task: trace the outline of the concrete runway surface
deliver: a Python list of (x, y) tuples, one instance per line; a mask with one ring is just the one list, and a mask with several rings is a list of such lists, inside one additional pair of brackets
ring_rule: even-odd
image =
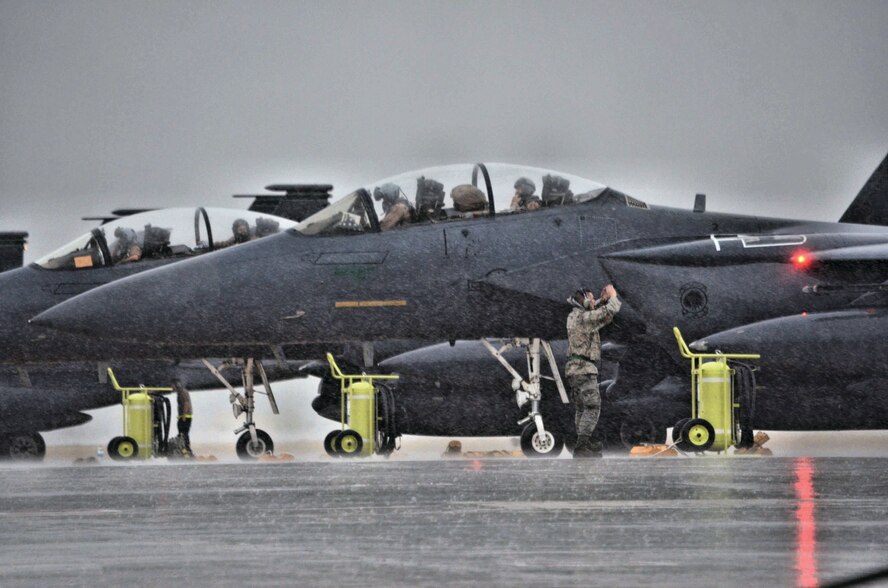
[(52, 467), (0, 466), (0, 585), (255, 586), (419, 586), (813, 586), (888, 565), (888, 460), (873, 458), (691, 458), (649, 459), (609, 457), (593, 461), (508, 459), (412, 461), (352, 460), (271, 464), (153, 464)]

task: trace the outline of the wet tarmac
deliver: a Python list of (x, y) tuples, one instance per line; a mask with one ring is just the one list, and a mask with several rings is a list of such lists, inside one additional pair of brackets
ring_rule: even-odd
[(736, 458), (608, 459), (590, 461), (507, 459), (414, 461), (343, 461), (259, 464), (111, 465), (72, 467), (0, 467), (0, 585), (290, 586), (517, 586), (813, 586), (888, 565), (888, 460), (859, 458)]

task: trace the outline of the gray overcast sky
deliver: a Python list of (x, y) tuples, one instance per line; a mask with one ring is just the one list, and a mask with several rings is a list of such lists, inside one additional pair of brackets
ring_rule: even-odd
[(123, 206), (164, 206), (200, 203), (243, 207), (228, 195), (258, 189), (273, 181), (330, 181), (339, 193), (375, 179), (427, 165), (480, 160), (536, 164), (582, 175), (656, 203), (691, 206), (695, 191), (707, 192), (710, 209), (835, 220), (888, 150), (888, 2), (400, 2), (53, 2), (0, 0), (0, 229), (31, 231), (30, 261), (91, 227), (78, 218)]
[[(0, 0), (0, 230), (30, 230), (29, 262), (92, 228), (79, 217), (128, 206), (245, 205), (229, 198), (231, 193), (256, 191), (270, 182), (324, 181), (335, 184), (338, 195), (360, 184), (415, 168), (452, 162), (504, 161), (556, 168), (605, 183), (653, 203), (691, 207), (695, 191), (709, 194), (709, 209), (826, 220), (837, 219), (888, 149), (888, 2), (630, 2), (141, 2), (59, 2)], [(117, 409), (105, 409), (107, 422), (119, 426)]]

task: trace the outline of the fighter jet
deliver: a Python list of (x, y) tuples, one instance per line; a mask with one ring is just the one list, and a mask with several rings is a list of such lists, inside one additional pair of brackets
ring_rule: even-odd
[[(284, 193), (255, 195), (249, 211), (212, 208), (146, 209), (122, 209), (100, 217), (86, 217), (104, 224), (25, 267), (21, 266), (27, 233), (0, 233), (0, 261), (5, 272), (0, 275), (0, 335), (3, 341), (0, 363), (0, 457), (42, 458), (46, 447), (40, 432), (84, 423), (92, 418), (82, 412), (120, 402), (120, 397), (107, 381), (106, 368), (112, 364), (122, 381), (167, 385), (178, 378), (193, 390), (242, 385), (240, 372), (230, 362), (209, 358), (215, 374), (186, 349), (172, 349), (163, 361), (126, 361), (133, 344), (123, 353), (118, 345), (50, 331), (27, 323), (30, 316), (70, 297), (116, 279), (211, 252), (237, 242), (257, 239), (294, 226), (296, 221), (269, 214), (275, 211), (300, 219), (325, 206), (331, 186), (274, 185), (267, 188)], [(256, 365), (269, 381), (298, 377), (302, 362), (273, 360)], [(78, 361), (87, 355), (91, 361)], [(116, 317), (107, 317), (113, 325)]]
[[(277, 346), (306, 343), (367, 342), (394, 339), (460, 340), (492, 337), (552, 340), (563, 338), (568, 296), (575, 288), (615, 283), (625, 305), (605, 337), (625, 347), (618, 374), (609, 391), (613, 399), (645, 395), (688, 371), (678, 358), (670, 329), (678, 324), (689, 340), (749, 323), (805, 312), (827, 312), (846, 307), (860, 297), (860, 291), (833, 289), (828, 297), (811, 294), (828, 283), (824, 277), (804, 270), (809, 256), (839, 249), (880, 250), (888, 241), (888, 229), (871, 225), (817, 222), (707, 212), (700, 197), (691, 211), (656, 206), (607, 186), (565, 174), (541, 169), (479, 164), (426, 169), (383, 180), (359, 189), (279, 236), (127, 279), (74, 298), (38, 316), (34, 322), (62, 330), (124, 341), (151, 341), (160, 346), (180, 344), (266, 355)], [(640, 418), (665, 429), (677, 415), (624, 414), (632, 428)], [(536, 207), (521, 185), (542, 186)], [(110, 328), (102, 318), (125, 314), (123, 328)], [(481, 195), (482, 207), (462, 197), (473, 188)], [(409, 219), (399, 212), (395, 229), (390, 213), (410, 209)], [(448, 191), (455, 200), (452, 209), (444, 203)], [(501, 210), (510, 197), (515, 213)]]

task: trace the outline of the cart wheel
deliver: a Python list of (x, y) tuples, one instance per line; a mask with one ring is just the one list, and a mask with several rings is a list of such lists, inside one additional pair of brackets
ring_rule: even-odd
[(360, 454), (363, 448), (363, 440), (360, 434), (353, 430), (348, 429), (338, 434), (334, 442), (334, 447), (340, 456), (345, 457), (354, 457)]
[(713, 444), (715, 440), (715, 433), (714, 429), (710, 423), (704, 419), (690, 419), (684, 426), (682, 430), (683, 443), (687, 443), (688, 449), (692, 451), (702, 452), (708, 450)]
[(341, 431), (337, 430), (333, 430), (326, 436), (323, 443), (325, 452), (332, 457), (339, 457), (339, 455), (334, 447), (336, 436), (337, 438)]
[(529, 423), (522, 432), (520, 440), (522, 451), (527, 457), (557, 457), (561, 452), (564, 445), (564, 439), (562, 435), (555, 434), (551, 429), (546, 429), (545, 434), (541, 436), (538, 431), (535, 423)]
[(685, 424), (691, 419), (689, 418), (680, 419), (673, 427), (671, 434), (671, 439), (672, 443), (677, 445), (679, 448), (684, 450), (681, 434)]
[(114, 438), (109, 444), (108, 449), (108, 454), (112, 459), (120, 461), (133, 459), (139, 455), (139, 447), (137, 442), (133, 438), (126, 436)]
[(262, 430), (257, 429), (256, 432), (257, 441), (254, 445), (249, 431), (247, 431), (240, 436), (236, 444), (236, 453), (241, 460), (248, 461), (257, 459), (267, 453), (273, 453), (274, 449), (274, 445), (272, 439), (269, 434)]

